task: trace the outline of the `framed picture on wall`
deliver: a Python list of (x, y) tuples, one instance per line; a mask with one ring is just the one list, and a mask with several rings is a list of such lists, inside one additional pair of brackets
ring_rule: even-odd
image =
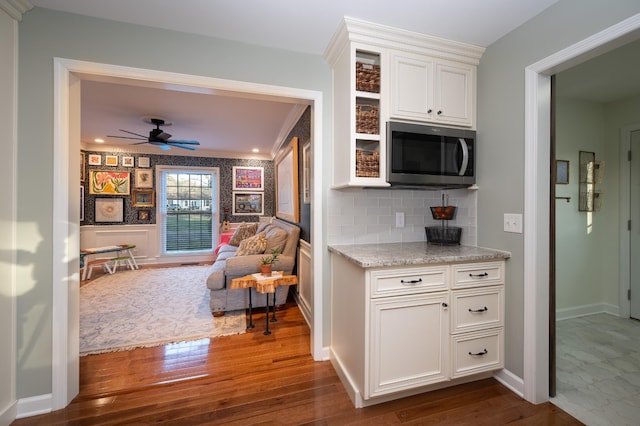
[(139, 210), (138, 213), (138, 220), (143, 221), (149, 221), (150, 219), (151, 214), (151, 210), (150, 210), (144, 209), (146, 210)]
[(106, 222), (113, 223), (123, 222), (124, 218), (124, 207), (123, 209), (124, 202), (124, 198), (95, 198), (95, 223), (104, 223)]
[(79, 220), (82, 221), (84, 221), (84, 186), (80, 186), (80, 216)]
[(310, 195), (311, 173), (310, 175), (311, 167), (311, 163), (310, 144), (308, 141), (303, 147), (302, 159), (303, 161), (303, 204), (310, 204)]
[(263, 167), (253, 167), (233, 166), (233, 191), (264, 191), (264, 172)]
[(89, 194), (102, 195), (129, 195), (130, 191), (130, 173), (128, 172), (109, 171), (91, 170), (89, 174)]
[(153, 174), (151, 169), (135, 169), (135, 188), (153, 188)]
[(126, 156), (122, 157), (122, 166), (125, 167), (133, 167), (134, 165), (134, 157), (130, 156)]
[(137, 189), (133, 191), (133, 198), (132, 203), (134, 207), (154, 207), (154, 202), (155, 192), (152, 190), (139, 190)]
[(148, 157), (138, 157), (138, 167), (142, 167), (146, 168), (150, 167), (150, 158)]
[(255, 192), (257, 193), (243, 192), (233, 192), (233, 198), (232, 215), (264, 215), (264, 198), (263, 193)]
[(105, 165), (110, 166), (118, 166), (118, 158), (117, 156), (107, 155), (105, 157)]
[(555, 181), (556, 184), (569, 184), (569, 160), (556, 160)]
[(89, 154), (88, 157), (88, 164), (91, 165), (101, 165), (101, 155), (99, 154)]
[(275, 163), (276, 185), (276, 217), (298, 223), (299, 217), (298, 175), (298, 137), (293, 137), (287, 146), (276, 158)]
[(86, 168), (85, 159), (85, 154), (86, 153), (82, 152), (80, 154), (80, 181), (83, 182), (85, 181)]

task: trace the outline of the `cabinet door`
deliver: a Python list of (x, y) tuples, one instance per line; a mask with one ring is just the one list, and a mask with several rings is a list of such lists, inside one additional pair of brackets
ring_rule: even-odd
[(435, 68), (435, 121), (454, 125), (473, 126), (473, 120), (475, 103), (474, 90), (474, 69), (470, 66), (445, 62), (438, 62)]
[(391, 61), (390, 116), (398, 118), (403, 118), (412, 120), (431, 121), (434, 116), (434, 96), (433, 92), (434, 82), (433, 74), (434, 64), (430, 59), (406, 54), (392, 54)]
[(448, 311), (448, 292), (419, 295), (391, 297), (371, 300), (370, 322), (369, 367), (366, 375), (368, 382), (365, 386), (365, 399), (447, 380), (449, 367), (448, 339), (449, 316)]

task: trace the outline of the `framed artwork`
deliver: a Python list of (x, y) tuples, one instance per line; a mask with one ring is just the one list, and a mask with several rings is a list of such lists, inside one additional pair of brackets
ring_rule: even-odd
[(148, 157), (138, 157), (138, 167), (142, 167), (146, 168), (150, 167), (150, 158)]
[(110, 166), (118, 166), (118, 158), (117, 156), (107, 155), (105, 157), (105, 165)]
[(302, 161), (303, 159), (303, 204), (310, 204), (310, 192), (311, 176), (310, 172), (311, 168), (311, 162), (310, 143), (308, 143), (303, 146)]
[(130, 195), (130, 173), (128, 172), (109, 171), (91, 170), (89, 173), (89, 194), (104, 195)]
[(88, 159), (88, 164), (91, 165), (101, 165), (101, 155), (97, 154), (89, 154)]
[(82, 151), (80, 154), (80, 181), (83, 182), (85, 181), (86, 168), (85, 159), (85, 155)]
[(298, 138), (294, 137), (276, 159), (275, 163), (276, 185), (276, 217), (284, 219), (293, 222), (298, 222), (299, 218), (298, 173)]
[(84, 186), (80, 186), (80, 221), (84, 221)]
[(135, 169), (135, 188), (153, 188), (153, 174), (151, 169)]
[(233, 190), (236, 191), (264, 191), (264, 174), (263, 167), (251, 167), (233, 166)]
[(122, 166), (125, 167), (133, 167), (134, 165), (134, 157), (130, 156), (126, 156), (122, 157)]
[(233, 192), (233, 198), (232, 215), (264, 215), (264, 197), (262, 192)]
[(555, 172), (555, 184), (569, 184), (569, 166), (570, 162), (567, 160), (556, 160), (555, 163), (556, 167)]
[(95, 198), (95, 223), (102, 223), (108, 222), (112, 223), (123, 222), (124, 218), (124, 198)]
[(138, 213), (138, 220), (142, 221), (146, 221), (150, 220), (151, 212), (150, 210), (139, 210)]
[(154, 202), (155, 192), (152, 190), (134, 190), (133, 193), (133, 203), (132, 201), (134, 207), (154, 207)]

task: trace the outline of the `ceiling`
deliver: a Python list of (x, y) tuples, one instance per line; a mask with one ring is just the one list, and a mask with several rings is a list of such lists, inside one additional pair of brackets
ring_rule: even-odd
[[(297, 0), (268, 0), (245, 2), (238, 0), (109, 0), (30, 0), (34, 6), (101, 18), (209, 36), (252, 44), (319, 55), (323, 53), (343, 17), (350, 16), (368, 21), (486, 47), (559, 0), (408, 0), (398, 1), (331, 0), (308, 2)], [(201, 142), (200, 151), (209, 150), (219, 153), (249, 153), (254, 147), (271, 156), (288, 129), (287, 124), (300, 110), (299, 106), (285, 103), (231, 96), (223, 96), (180, 90), (169, 90), (152, 87), (139, 87), (132, 83), (117, 84), (97, 81), (82, 81), (82, 141), (86, 146), (97, 137), (105, 138), (108, 145), (124, 145), (137, 141), (105, 137), (109, 135), (127, 135), (121, 129), (147, 135), (153, 126), (144, 122), (143, 117), (155, 116), (173, 122), (165, 131), (177, 139), (195, 139)], [(615, 93), (629, 93), (628, 87), (612, 89), (611, 82), (621, 85), (623, 79), (619, 74), (607, 79), (610, 72), (601, 66), (584, 67), (587, 78), (571, 78), (573, 84), (566, 93), (582, 93), (585, 97), (587, 90), (600, 98), (611, 97)], [(597, 78), (601, 83), (594, 86), (592, 78)], [(174, 148), (172, 153), (183, 153), (181, 149)], [(157, 148), (145, 145), (154, 153)], [(627, 53), (621, 59), (629, 58)]]

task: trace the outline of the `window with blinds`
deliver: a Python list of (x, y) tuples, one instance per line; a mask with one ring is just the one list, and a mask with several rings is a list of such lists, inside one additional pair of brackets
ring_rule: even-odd
[(187, 168), (179, 169), (160, 169), (159, 179), (161, 188), (159, 205), (161, 209), (159, 216), (161, 229), (161, 238), (164, 254), (192, 252), (212, 251), (215, 236), (213, 223), (216, 210), (214, 193), (217, 189), (216, 173), (212, 171), (192, 170)]

